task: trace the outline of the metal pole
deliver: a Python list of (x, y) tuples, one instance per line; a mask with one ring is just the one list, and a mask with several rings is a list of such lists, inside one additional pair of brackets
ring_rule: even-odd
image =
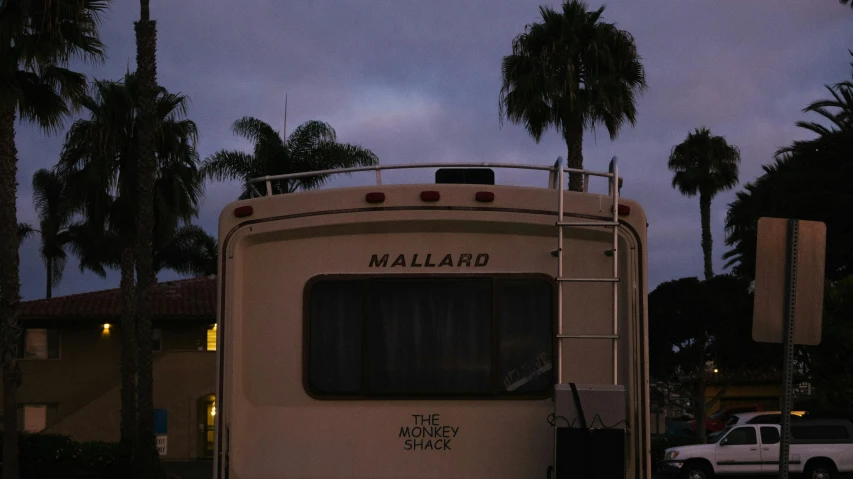
[(783, 366), (784, 390), (782, 401), (781, 422), (781, 440), (779, 454), (780, 478), (785, 479), (789, 478), (790, 438), (790, 420), (793, 397), (794, 337), (796, 302), (796, 295), (798, 243), (799, 220), (788, 220), (786, 269), (787, 273), (786, 284), (785, 317), (784, 321), (783, 348), (784, 361)]

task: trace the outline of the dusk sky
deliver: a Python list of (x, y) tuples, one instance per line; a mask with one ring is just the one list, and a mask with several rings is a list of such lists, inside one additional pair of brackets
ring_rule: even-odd
[[(543, 0), (397, 1), (151, 0), (152, 17), (158, 21), (158, 81), (164, 88), (191, 97), (189, 117), (199, 125), (201, 158), (222, 148), (248, 150), (249, 144), (231, 134), (232, 121), (247, 115), (262, 119), (281, 131), (286, 93), (288, 97), (287, 131), (308, 120), (327, 121), (337, 130), (339, 141), (359, 144), (374, 151), (383, 163), (477, 161), (550, 165), (567, 151), (558, 133), (549, 130), (538, 145), (519, 125), (498, 122), (501, 58), (510, 52), (512, 39), (538, 17), (538, 5), (560, 6)], [(742, 150), (741, 186), (716, 198), (712, 208), (715, 270), (723, 273), (724, 220), (728, 204), (742, 185), (755, 179), (778, 148), (813, 135), (795, 126), (796, 120), (815, 119), (800, 112), (806, 105), (827, 95), (823, 85), (849, 79), (853, 33), (853, 9), (834, 0), (623, 1), (608, 3), (604, 18), (633, 34), (645, 67), (649, 89), (639, 98), (637, 127), (626, 127), (613, 142), (604, 130), (584, 136), (585, 167), (604, 170), (611, 156), (619, 156), (624, 196), (641, 202), (649, 217), (649, 286), (675, 278), (702, 275), (698, 198), (685, 198), (672, 188), (666, 164), (670, 149), (695, 128), (705, 126)], [(105, 18), (101, 31), (109, 56), (103, 65), (78, 67), (96, 79), (120, 79), (126, 71), (135, 69), (135, 42), (132, 22), (138, 17), (139, 2), (118, 0)], [(64, 135), (45, 136), (30, 126), (18, 125), (18, 220), (38, 224), (32, 203), (31, 179), (35, 170), (56, 164)], [(31, 237), (21, 248), (21, 279), (23, 300), (45, 297), (45, 275), (37, 237)], [(79, 272), (77, 259), (70, 255), (62, 283), (54, 291), (54, 296), (118, 287), (117, 272), (103, 279)], [(197, 223), (214, 235), (220, 209), (240, 194), (236, 183), (209, 183)], [(545, 186), (547, 174), (497, 175), (501, 183)], [(390, 176), (410, 182), (430, 179), (427, 173)], [(373, 175), (361, 175), (336, 184), (369, 184)], [(158, 276), (161, 282), (179, 277), (168, 271)]]

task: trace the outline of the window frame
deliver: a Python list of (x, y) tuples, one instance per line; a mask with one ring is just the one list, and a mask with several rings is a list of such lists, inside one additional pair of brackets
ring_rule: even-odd
[[(164, 351), (163, 336), (163, 328), (152, 328), (151, 331), (152, 335), (151, 339), (152, 345), (152, 352), (160, 352)], [(154, 348), (155, 341), (157, 341), (158, 347)]]
[[(552, 276), (540, 273), (473, 273), (469, 274), (441, 273), (401, 273), (397, 274), (327, 274), (314, 276), (306, 282), (303, 293), (302, 383), (304, 392), (313, 399), (334, 401), (347, 400), (461, 400), (534, 400), (551, 399), (553, 390), (509, 393), (494, 392), (490, 393), (452, 394), (439, 393), (433, 394), (399, 394), (377, 393), (327, 393), (315, 390), (310, 383), (310, 363), (311, 359), (310, 338), (311, 290), (315, 284), (327, 281), (363, 281), (397, 279), (432, 280), (438, 279), (461, 280), (471, 279), (491, 280), (492, 284), (492, 361), (492, 370), (493, 382), (499, 379), (499, 345), (500, 334), (497, 326), (500, 321), (499, 310), (499, 295), (496, 291), (496, 283), (502, 280), (526, 280), (541, 281), (549, 286), (552, 300), (550, 329), (552, 374), (555, 378), (559, 373), (559, 364), (554, 360), (557, 347), (557, 283)], [(367, 320), (362, 323), (362, 339), (369, 330)], [(363, 357), (362, 368), (366, 364)]]
[[(217, 323), (213, 323), (212, 325), (206, 327), (204, 331), (205, 351), (210, 351), (215, 352), (218, 348), (218, 330)], [(210, 340), (211, 330), (213, 333), (213, 347), (211, 350), (210, 345), (211, 345)]]
[[(773, 445), (780, 444), (781, 440), (781, 434), (779, 430), (771, 425), (761, 425), (759, 428), (759, 435), (762, 445)], [(765, 442), (764, 431), (766, 430), (772, 430), (776, 434), (775, 438), (775, 442)]]
[[(749, 425), (744, 425), (733, 428), (721, 441), (722, 446), (750, 446), (759, 444), (759, 432), (757, 431), (755, 426)], [(751, 443), (737, 444), (732, 444), (728, 442), (733, 432), (737, 431), (739, 430), (748, 430), (752, 431), (753, 436), (752, 437), (755, 442)], [(725, 439), (726, 444), (722, 444)]]
[[(61, 329), (57, 327), (23, 327), (18, 342), (18, 349), (16, 361), (53, 361), (62, 359), (62, 336)], [(26, 357), (26, 336), (29, 331), (37, 331), (45, 331), (46, 338), (46, 357)], [(55, 332), (56, 338), (56, 357), (50, 357), (51, 349), (51, 332)]]
[[(25, 433), (36, 434), (41, 433), (49, 427), (48, 418), (49, 414), (49, 404), (33, 403), (28, 403), (26, 404), (21, 404), (21, 420), (20, 431)], [(26, 426), (27, 410), (42, 410), (44, 417), (44, 427), (37, 431), (27, 431)]]

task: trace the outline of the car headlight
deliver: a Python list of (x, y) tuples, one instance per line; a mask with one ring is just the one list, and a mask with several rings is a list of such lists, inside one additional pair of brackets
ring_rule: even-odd
[(671, 450), (666, 452), (665, 459), (668, 460), (674, 459), (678, 457), (679, 455), (679, 451), (675, 450)]

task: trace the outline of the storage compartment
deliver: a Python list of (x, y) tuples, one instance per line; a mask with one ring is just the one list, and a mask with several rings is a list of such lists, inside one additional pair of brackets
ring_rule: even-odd
[(608, 479), (624, 477), (626, 465), (625, 391), (623, 386), (609, 385), (575, 385), (574, 389), (569, 385), (555, 385), (556, 437), (556, 478)]

